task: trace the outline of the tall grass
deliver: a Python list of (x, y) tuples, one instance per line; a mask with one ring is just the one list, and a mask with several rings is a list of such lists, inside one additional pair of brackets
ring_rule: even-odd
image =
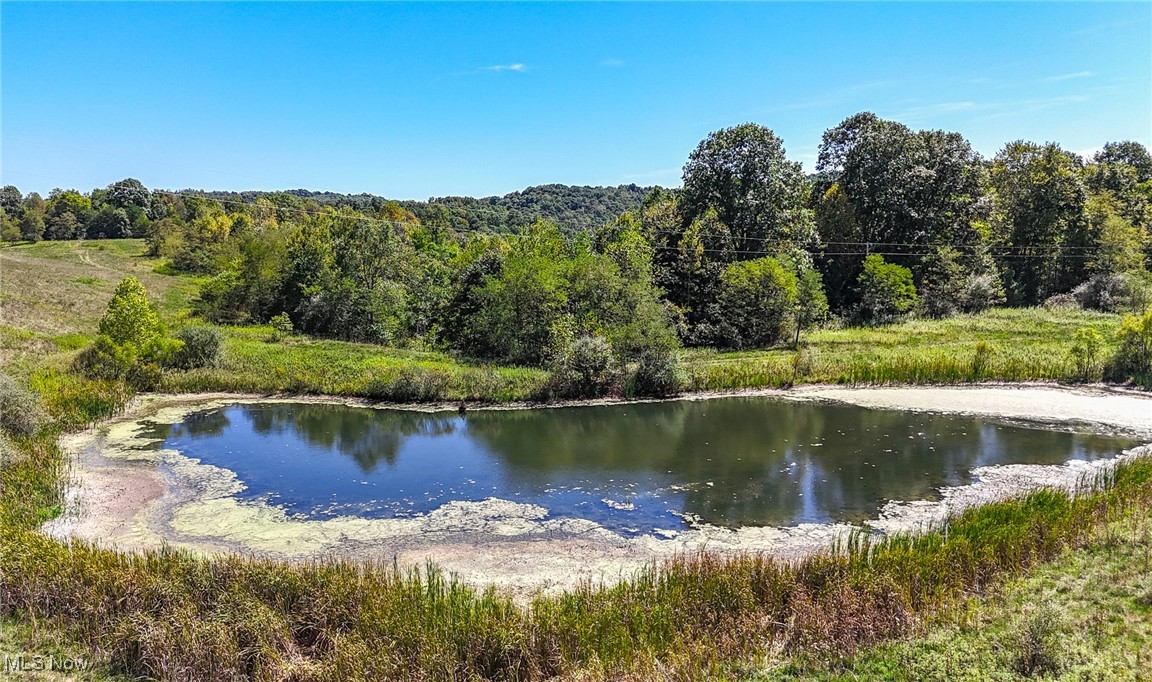
[(172, 392), (197, 392), (290, 393), (349, 396), (400, 402), (451, 400), (498, 402), (535, 399), (541, 395), (547, 376), (543, 370), (527, 368), (465, 365), (442, 353), (387, 349), (366, 344), (296, 339), (282, 343), (267, 343), (258, 328), (232, 328), (227, 331), (222, 361), (218, 367), (166, 374), (160, 388)]

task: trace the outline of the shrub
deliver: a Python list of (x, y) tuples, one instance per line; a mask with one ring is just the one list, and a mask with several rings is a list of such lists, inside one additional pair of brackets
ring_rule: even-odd
[(184, 344), (179, 340), (166, 337), (158, 315), (148, 300), (144, 288), (135, 277), (125, 277), (120, 283), (98, 327), (99, 333), (94, 343), (78, 355), (74, 361), (75, 368), (89, 378), (107, 380), (125, 379), (138, 389), (150, 389), (159, 383), (161, 366), (171, 363), (180, 352)]
[(719, 302), (720, 317), (716, 322), (722, 333), (721, 341), (730, 346), (738, 348), (771, 346), (784, 338), (795, 311), (798, 283), (796, 275), (783, 267), (777, 259), (769, 257), (734, 263), (728, 266), (722, 275)]
[(163, 328), (158, 315), (148, 299), (145, 289), (136, 277), (125, 277), (119, 284), (98, 327), (99, 334), (106, 336), (115, 344), (131, 344), (142, 350), (149, 348), (163, 333)]
[(222, 342), (220, 333), (214, 328), (206, 326), (192, 326), (179, 330), (175, 336), (183, 344), (172, 356), (170, 360), (170, 366), (179, 369), (192, 369), (217, 366), (219, 360)]
[(602, 396), (608, 392), (616, 377), (616, 364), (611, 344), (601, 336), (580, 336), (556, 358), (548, 382), (547, 391), (551, 397), (562, 398), (589, 398)]
[(117, 344), (108, 335), (100, 334), (93, 343), (78, 354), (74, 361), (74, 367), (80, 372), (91, 379), (117, 379), (124, 378), (130, 370), (140, 359), (138, 349), (132, 344)]
[(1082, 327), (1077, 329), (1074, 335), (1074, 344), (1069, 352), (1076, 368), (1077, 377), (1083, 381), (1089, 381), (1096, 375), (1100, 357), (1100, 353), (1103, 343), (1103, 339), (1099, 332), (1093, 327)]
[(999, 275), (994, 271), (969, 275), (962, 292), (961, 307), (964, 312), (977, 313), (1002, 304), (1006, 301), (1005, 289)]
[(273, 330), (268, 339), (269, 342), (278, 342), (284, 338), (294, 333), (294, 326), (290, 317), (286, 312), (282, 312), (269, 319)]
[(641, 353), (629, 384), (629, 393), (634, 396), (657, 397), (666, 397), (678, 394), (686, 383), (686, 376), (675, 351), (669, 348), (650, 348)]
[(1115, 312), (1121, 309), (1125, 296), (1126, 284), (1123, 275), (1112, 273), (1101, 273), (1094, 276), (1073, 289), (1072, 294), (1079, 305), (1085, 308), (1107, 312)]
[(1044, 300), (1043, 304), (1043, 308), (1047, 310), (1069, 310), (1078, 309), (1080, 306), (1075, 296), (1070, 293), (1063, 293), (1053, 295)]
[(1117, 333), (1119, 346), (1108, 369), (1109, 378), (1120, 381), (1131, 380), (1143, 385), (1152, 385), (1152, 309), (1141, 316), (1131, 315), (1125, 317)]
[(1060, 672), (1062, 666), (1060, 627), (1061, 617), (1059, 612), (1049, 605), (1043, 605), (1032, 612), (1015, 632), (1013, 646), (1013, 667), (1017, 673), (1028, 677), (1053, 675)]
[(959, 262), (959, 252), (953, 247), (941, 247), (933, 254), (924, 259), (924, 275), (920, 292), (920, 306), (923, 314), (929, 317), (942, 318), (955, 314), (962, 306), (968, 277)]
[(39, 406), (33, 393), (6, 374), (0, 373), (0, 428), (11, 434), (21, 436), (29, 436), (35, 433), (42, 424), (45, 416)]
[(918, 298), (911, 271), (906, 267), (885, 262), (882, 256), (872, 254), (865, 259), (864, 268), (858, 279), (861, 298), (859, 313), (862, 319), (871, 322), (882, 322), (903, 316), (912, 311), (917, 304)]

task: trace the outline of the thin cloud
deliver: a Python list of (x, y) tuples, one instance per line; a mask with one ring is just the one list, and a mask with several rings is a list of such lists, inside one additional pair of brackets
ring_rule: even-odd
[(1040, 79), (1040, 82), (1048, 83), (1057, 82), (1075, 79), (1086, 78), (1094, 76), (1094, 73), (1090, 71), (1079, 71)]
[(624, 61), (617, 59), (607, 59), (599, 62), (599, 66), (604, 67), (619, 67), (624, 65), (626, 63)]
[(975, 102), (968, 101), (963, 101), (959, 102), (950, 102), (914, 107), (910, 108), (895, 115), (896, 119), (915, 119), (962, 111), (970, 111), (978, 108)]
[(514, 64), (500, 65), (496, 65), (480, 67), (479, 71), (498, 72), (506, 71), (517, 72), (524, 72), (527, 68), (525, 64), (521, 63), (512, 63)]

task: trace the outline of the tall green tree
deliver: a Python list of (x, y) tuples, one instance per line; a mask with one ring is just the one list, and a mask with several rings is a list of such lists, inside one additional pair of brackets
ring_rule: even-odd
[(1023, 141), (1014, 141), (1005, 146), (992, 161), (990, 173), (995, 205), (992, 240), (995, 245), (1008, 248), (1010, 255), (1003, 259), (1002, 266), (1007, 276), (1008, 301), (1015, 305), (1035, 305), (1054, 293), (1067, 290), (1084, 279), (1087, 262), (1083, 257), (1087, 246), (1085, 212), (1087, 194), (1078, 157), (1051, 143), (1042, 145)]
[(867, 112), (850, 117), (823, 135), (817, 168), (823, 181), (814, 200), (825, 255), (820, 261), (834, 302), (843, 308), (852, 305), (855, 292), (849, 287), (861, 271), (865, 256), (874, 251), (884, 252), (890, 260), (908, 266), (920, 275), (922, 255), (938, 245), (975, 246), (981, 239), (973, 224), (983, 216), (987, 175), (980, 157), (960, 134), (941, 131), (917, 131)]
[(736, 251), (753, 258), (756, 252), (775, 250), (777, 242), (801, 246), (811, 244), (815, 235), (811, 212), (807, 207), (809, 185), (799, 163), (788, 161), (781, 140), (768, 128), (751, 122), (711, 133), (691, 154), (683, 172), (683, 204), (685, 218), (691, 222), (712, 209), (732, 233)]

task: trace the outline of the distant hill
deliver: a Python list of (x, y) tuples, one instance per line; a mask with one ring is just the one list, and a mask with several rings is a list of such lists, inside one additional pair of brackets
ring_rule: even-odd
[[(558, 184), (549, 184), (532, 187), (505, 195), (480, 198), (464, 197), (433, 197), (426, 201), (400, 201), (395, 203), (412, 212), (423, 224), (448, 226), (456, 229), (501, 232), (514, 231), (539, 219), (549, 220), (572, 232), (590, 230), (610, 221), (623, 212), (639, 208), (644, 198), (653, 188), (632, 184), (613, 187), (573, 186)], [(343, 194), (296, 189), (282, 192), (247, 191), (243, 192), (201, 191), (197, 193), (216, 199), (253, 201), (259, 197), (274, 194), (285, 194), (324, 205), (345, 206), (369, 213), (375, 213), (391, 200), (370, 194)]]

